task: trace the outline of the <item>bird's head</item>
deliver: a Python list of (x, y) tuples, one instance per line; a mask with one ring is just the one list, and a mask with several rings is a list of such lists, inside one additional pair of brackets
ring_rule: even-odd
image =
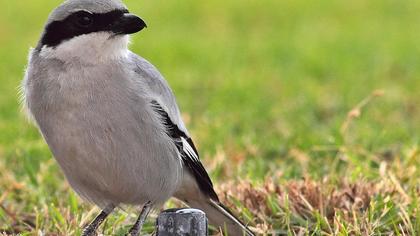
[(129, 39), (128, 35), (141, 31), (146, 25), (144, 21), (135, 15), (129, 13), (125, 5), (119, 0), (67, 0), (51, 13), (45, 26), (44, 31), (36, 49), (42, 57), (58, 59), (67, 62), (78, 61), (85, 62), (89, 62), (101, 60), (108, 58), (123, 56), (127, 53), (127, 47)]

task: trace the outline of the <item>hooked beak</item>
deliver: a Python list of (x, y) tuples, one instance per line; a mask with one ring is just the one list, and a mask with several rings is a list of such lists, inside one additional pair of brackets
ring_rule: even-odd
[(139, 17), (135, 15), (129, 13), (125, 13), (118, 19), (113, 23), (111, 27), (112, 31), (116, 34), (132, 34), (138, 32), (147, 27), (146, 23)]

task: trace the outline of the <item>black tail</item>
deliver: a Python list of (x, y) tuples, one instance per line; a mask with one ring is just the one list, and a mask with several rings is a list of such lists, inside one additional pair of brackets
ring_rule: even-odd
[(188, 202), (188, 205), (195, 208), (202, 209), (206, 214), (211, 224), (222, 229), (226, 229), (227, 236), (254, 236), (255, 234), (243, 223), (236, 217), (231, 212), (228, 208), (219, 202), (210, 199), (202, 202)]

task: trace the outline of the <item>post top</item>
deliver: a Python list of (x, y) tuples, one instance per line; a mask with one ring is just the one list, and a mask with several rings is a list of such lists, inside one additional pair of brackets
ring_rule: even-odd
[(175, 209), (168, 209), (162, 212), (162, 214), (194, 214), (205, 214), (204, 212), (198, 209), (190, 208), (177, 208)]

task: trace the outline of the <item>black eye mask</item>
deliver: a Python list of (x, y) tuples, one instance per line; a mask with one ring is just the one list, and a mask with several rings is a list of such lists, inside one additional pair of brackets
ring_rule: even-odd
[(44, 46), (53, 47), (58, 45), (65, 40), (78, 36), (95, 32), (99, 32), (103, 31), (108, 32), (112, 32), (114, 31), (113, 27), (114, 23), (120, 19), (124, 14), (128, 13), (128, 10), (124, 9), (120, 9), (105, 13), (91, 13), (87, 11), (79, 11), (74, 13), (70, 15), (66, 18), (60, 21), (55, 21), (48, 24), (42, 37), (40, 43), (40, 47)]

